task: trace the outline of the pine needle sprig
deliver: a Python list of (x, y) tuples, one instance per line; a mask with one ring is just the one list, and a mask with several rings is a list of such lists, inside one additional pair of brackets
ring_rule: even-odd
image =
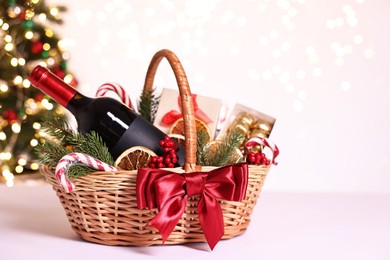
[(54, 140), (45, 140), (45, 141), (37, 146), (36, 146), (35, 150), (38, 155), (40, 159), (40, 163), (48, 166), (54, 168), (62, 157), (72, 152), (72, 151), (68, 149), (60, 143)]
[(74, 132), (64, 118), (56, 117), (52, 115), (46, 115), (42, 120), (41, 126), (41, 130), (46, 134), (44, 138), (35, 148), (35, 152), (37, 153), (39, 160), (41, 164), (46, 165), (50, 167), (55, 167), (59, 160), (60, 159), (67, 154), (72, 152), (72, 150), (66, 143), (65, 139), (69, 136), (74, 135)]
[(198, 132), (197, 160), (200, 165), (207, 166), (222, 166), (231, 164), (239, 162), (243, 160), (242, 156), (237, 152), (245, 136), (239, 131), (234, 131), (229, 132), (221, 141), (221, 142), (214, 146), (207, 143), (207, 138), (205, 139), (202, 133)]
[(201, 130), (197, 132), (197, 163), (200, 165), (205, 165), (206, 163), (206, 158), (208, 158), (208, 155), (206, 155), (208, 151), (205, 147), (207, 146), (209, 139), (209, 135), (206, 130)]
[(214, 160), (215, 166), (222, 166), (239, 162), (243, 160), (243, 159), (237, 151), (239, 151), (239, 148), (241, 144), (244, 139), (244, 136), (242, 132), (235, 130), (233, 130), (228, 133), (226, 137), (222, 140), (222, 143), (218, 146), (217, 146), (215, 159)]
[(89, 167), (88, 166), (75, 164), (76, 165), (72, 165), (72, 166), (67, 173), (67, 175), (69, 179), (73, 179), (89, 175), (90, 174), (97, 171), (98, 170), (93, 169)]
[(67, 137), (75, 135), (75, 132), (70, 125), (66, 120), (64, 117), (58, 117), (50, 115), (48, 115), (43, 118), (41, 125), (41, 129), (52, 138), (53, 138), (59, 141), (63, 146), (67, 146), (66, 141)]
[[(40, 159), (40, 163), (54, 168), (62, 157), (73, 152), (77, 152), (87, 154), (108, 164), (113, 165), (114, 161), (105, 144), (97, 133), (93, 131), (83, 134), (74, 131), (64, 119), (58, 118), (46, 117), (42, 123), (43, 129), (49, 136), (41, 143), (35, 149)], [(85, 165), (72, 165), (68, 172), (68, 177), (71, 179), (87, 175), (97, 170), (95, 170)]]
[[(66, 155), (70, 153), (75, 152), (63, 146), (59, 143), (51, 140), (46, 140), (45, 142), (37, 146), (35, 149), (39, 156), (41, 164), (46, 165), (54, 169), (61, 158)], [(81, 165), (72, 165), (68, 172), (68, 178), (72, 179), (78, 177), (85, 176), (97, 170), (95, 170), (87, 166)]]
[(152, 123), (154, 122), (156, 112), (160, 101), (161, 95), (158, 95), (155, 93), (157, 89), (147, 90), (144, 89), (141, 94), (137, 105), (138, 110), (139, 114), (145, 118), (147, 120)]
[(71, 136), (67, 136), (67, 143), (73, 147), (73, 151), (76, 152), (87, 154), (106, 163), (110, 165), (114, 164), (113, 158), (109, 152), (108, 148), (105, 144), (102, 139), (95, 131), (91, 131), (91, 132), (83, 134), (77, 133)]

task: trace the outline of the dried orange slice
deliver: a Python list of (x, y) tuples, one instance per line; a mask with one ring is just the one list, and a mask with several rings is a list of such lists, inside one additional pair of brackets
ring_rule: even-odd
[(171, 139), (172, 140), (184, 147), (185, 147), (185, 136), (180, 134), (170, 134), (168, 135)]
[[(178, 134), (184, 136), (185, 136), (184, 129), (184, 122), (183, 118), (181, 118), (176, 121), (173, 124), (170, 129), (169, 134)], [(209, 137), (208, 140), (211, 140), (211, 133), (210, 129), (205, 122), (202, 121), (198, 119), (195, 119), (196, 128), (197, 132), (201, 131), (205, 131)]]
[(124, 151), (116, 160), (114, 164), (114, 166), (119, 168), (123, 170), (135, 170), (140, 168), (147, 167), (152, 157), (157, 155), (154, 152), (148, 148), (141, 146), (134, 146)]

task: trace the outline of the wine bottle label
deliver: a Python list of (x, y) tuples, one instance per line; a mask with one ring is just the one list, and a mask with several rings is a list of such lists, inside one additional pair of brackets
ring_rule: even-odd
[[(158, 155), (163, 155), (163, 149), (159, 146), (159, 142), (165, 137), (165, 134), (146, 120), (140, 116), (134, 120), (116, 144), (111, 150), (111, 155), (115, 158), (119, 157), (124, 151), (131, 147), (136, 146), (143, 146), (148, 148), (154, 151)], [(179, 165), (184, 165), (184, 160), (185, 152), (183, 147), (179, 146), (180, 148), (177, 154), (178, 160)]]

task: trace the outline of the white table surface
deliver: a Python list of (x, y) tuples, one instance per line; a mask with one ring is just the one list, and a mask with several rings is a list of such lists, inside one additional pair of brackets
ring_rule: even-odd
[(203, 243), (169, 246), (136, 247), (106, 246), (83, 241), (72, 231), (57, 197), (48, 184), (41, 184), (32, 186), (21, 185), (10, 188), (0, 184), (0, 259), (149, 259), (153, 258), (166, 259), (301, 259), (365, 259), (369, 260), (382, 259), (390, 259), (390, 194), (335, 194), (313, 193), (290, 193), (263, 191), (252, 217), (252, 222), (244, 235), (220, 242), (213, 251), (209, 251), (207, 245)]

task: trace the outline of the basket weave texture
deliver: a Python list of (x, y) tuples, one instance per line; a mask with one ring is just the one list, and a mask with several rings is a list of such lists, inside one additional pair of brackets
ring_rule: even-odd
[[(156, 216), (158, 210), (140, 209), (137, 206), (136, 189), (137, 171), (97, 172), (72, 180), (77, 188), (70, 193), (66, 193), (56, 179), (54, 170), (46, 166), (42, 166), (40, 170), (52, 186), (58, 196), (73, 230), (85, 240), (106, 245), (121, 245), (144, 246), (154, 245), (162, 243), (161, 235), (155, 228), (146, 224)], [(174, 53), (168, 50), (161, 50), (155, 54), (150, 64), (146, 77), (144, 89), (152, 89), (155, 73), (160, 62), (164, 57), (168, 60), (175, 74), (182, 100), (186, 142), (186, 155), (184, 169), (180, 167), (169, 169), (170, 171), (184, 174), (196, 171), (196, 129), (190, 89), (183, 67)], [(270, 166), (249, 166), (248, 184), (245, 199), (239, 202), (218, 200), (223, 213), (224, 227), (224, 234), (222, 239), (228, 239), (244, 233), (250, 222), (250, 218), (269, 170)], [(181, 244), (191, 242), (206, 242), (198, 217), (198, 206), (199, 196), (195, 196), (188, 199), (185, 211), (181, 218), (165, 243), (170, 244)], [(202, 166), (201, 171), (208, 172), (218, 167)]]

